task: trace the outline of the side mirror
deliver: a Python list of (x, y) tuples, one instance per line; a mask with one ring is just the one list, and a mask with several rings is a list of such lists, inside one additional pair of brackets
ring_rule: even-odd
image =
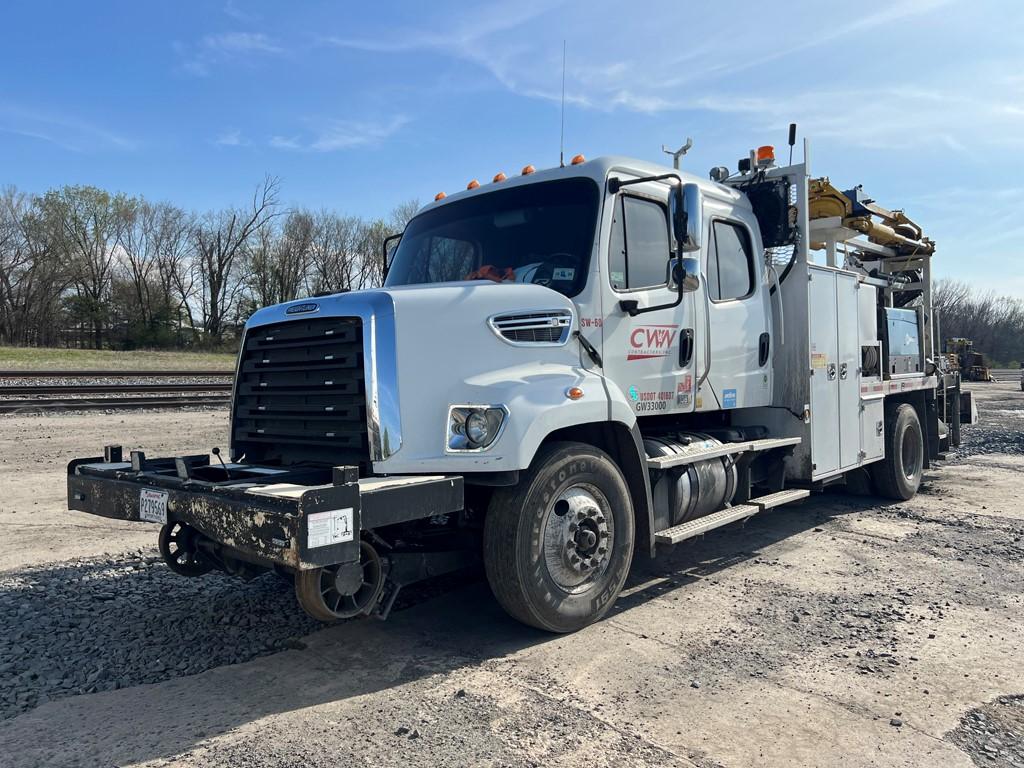
[(382, 267), (383, 277), (386, 278), (390, 269), (393, 257), (403, 233), (397, 233), (389, 236), (384, 239), (382, 245)]
[(698, 185), (694, 183), (686, 183), (674, 186), (670, 198), (670, 211), (673, 234), (678, 252), (683, 253), (694, 252), (701, 250), (702, 224), (702, 203), (700, 191)]
[(681, 293), (693, 292), (699, 289), (700, 259), (692, 257), (672, 257), (669, 262), (669, 289), (679, 289)]

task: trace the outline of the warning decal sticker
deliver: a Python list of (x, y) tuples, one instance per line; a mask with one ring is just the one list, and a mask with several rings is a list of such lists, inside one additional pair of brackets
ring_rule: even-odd
[(309, 514), (307, 518), (307, 548), (312, 549), (350, 541), (354, 539), (353, 526), (353, 508), (346, 508)]

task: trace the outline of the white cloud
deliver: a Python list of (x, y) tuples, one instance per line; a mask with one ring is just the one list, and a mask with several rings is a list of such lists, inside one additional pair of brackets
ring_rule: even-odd
[(181, 59), (181, 66), (185, 71), (198, 76), (206, 76), (213, 65), (232, 60), (243, 60), (254, 56), (281, 55), (287, 51), (266, 35), (262, 33), (236, 31), (204, 35), (197, 43), (190, 45), (176, 43), (175, 48)]
[(220, 146), (241, 146), (248, 145), (249, 141), (244, 138), (240, 130), (236, 129), (229, 129), (220, 134), (216, 139), (214, 143)]
[(133, 151), (139, 148), (139, 141), (70, 114), (55, 114), (10, 103), (0, 102), (0, 131), (48, 142), (67, 150), (75, 152), (116, 151)]
[(432, 53), (471, 63), (489, 74), (499, 86), (524, 97), (557, 102), (561, 97), (562, 40), (567, 37), (566, 102), (585, 109), (653, 115), (730, 115), (728, 127), (744, 133), (799, 122), (806, 134), (871, 149), (902, 150), (926, 145), (962, 154), (973, 152), (977, 145), (1016, 146), (1024, 132), (1024, 49), (1011, 44), (985, 45), (963, 25), (973, 23), (988, 33), (1014, 39), (1024, 26), (1017, 17), (1002, 19), (997, 29), (950, 0), (897, 0), (852, 17), (846, 9), (803, 0), (787, 5), (784, 17), (765, 20), (770, 34), (758, 35), (750, 28), (751, 2), (726, 0), (688, 12), (670, 0), (638, 14), (612, 0), (591, 0), (563, 11), (528, 3), (489, 5), (475, 12), (428, 19), (429, 29), (391, 29), (374, 36), (330, 38), (331, 44), (368, 53)]
[(302, 145), (297, 137), (287, 137), (275, 135), (268, 142), (271, 147), (279, 149), (294, 150), (299, 150), (303, 148)]
[(360, 147), (377, 145), (396, 133), (410, 121), (403, 115), (398, 115), (385, 122), (375, 122), (334, 119), (311, 121), (310, 129), (305, 135), (293, 136), (274, 135), (268, 143), (274, 148), (295, 151), (332, 152)]
[(227, 0), (223, 8), (223, 13), (239, 22), (248, 23), (259, 20), (259, 15), (246, 10), (240, 7), (240, 5), (233, 0)]

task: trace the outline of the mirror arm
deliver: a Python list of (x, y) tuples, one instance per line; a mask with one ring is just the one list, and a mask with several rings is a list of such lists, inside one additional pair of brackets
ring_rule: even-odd
[(677, 296), (675, 301), (665, 304), (642, 308), (640, 308), (637, 300), (620, 300), (619, 305), (620, 309), (633, 318), (638, 315), (661, 310), (675, 308), (681, 304), (684, 296), (683, 283), (681, 279), (677, 285)]
[(673, 179), (681, 183), (681, 176), (676, 172), (627, 180), (623, 180), (617, 177), (610, 177), (608, 180), (608, 189), (611, 194), (615, 194), (623, 187), (643, 183), (663, 180), (668, 179)]

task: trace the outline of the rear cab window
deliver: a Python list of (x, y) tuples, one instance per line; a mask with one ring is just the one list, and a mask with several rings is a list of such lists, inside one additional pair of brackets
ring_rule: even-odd
[(754, 273), (752, 247), (749, 234), (746, 228), (736, 222), (715, 219), (712, 224), (712, 234), (708, 252), (707, 281), (710, 298), (714, 301), (723, 301), (746, 298), (754, 291)]

